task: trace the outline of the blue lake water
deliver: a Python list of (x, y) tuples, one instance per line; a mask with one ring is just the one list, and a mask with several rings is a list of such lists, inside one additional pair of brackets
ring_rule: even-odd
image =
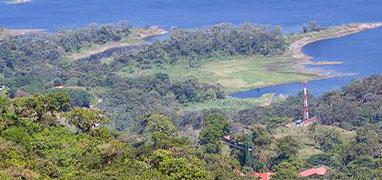
[[(182, 0), (61, 0), (34, 0), (30, 3), (13, 5), (5, 4), (4, 0), (0, 0), (0, 27), (15, 28), (34, 28), (50, 30), (82, 26), (92, 23), (110, 23), (125, 20), (134, 26), (157, 25), (165, 28), (178, 27), (188, 28), (203, 27), (218, 23), (229, 22), (237, 24), (245, 22), (251, 22), (259, 24), (281, 25), (286, 33), (300, 30), (303, 23), (313, 20), (324, 25), (335, 25), (354, 22), (371, 22), (382, 21), (382, 0), (376, 0), (253, 0), (194, 0), (190, 1)], [(347, 83), (352, 79), (372, 74), (382, 73), (382, 40), (382, 28), (338, 39), (328, 40), (314, 43), (305, 47), (304, 51), (318, 60), (340, 60), (345, 64), (325, 67), (347, 73), (356, 73), (356, 76), (309, 82), (309, 86), (312, 92), (316, 95), (338, 88)], [(234, 94), (233, 97), (244, 98), (253, 97), (272, 92), (289, 95), (293, 95), (301, 89), (301, 84), (283, 85)]]

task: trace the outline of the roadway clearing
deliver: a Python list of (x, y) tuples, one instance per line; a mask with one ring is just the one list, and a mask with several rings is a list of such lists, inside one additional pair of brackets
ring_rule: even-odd
[(142, 44), (146, 42), (145, 41), (144, 39), (149, 37), (152, 36), (167, 34), (168, 32), (156, 26), (152, 26), (154, 27), (144, 28), (134, 28), (129, 36), (119, 41), (110, 42), (105, 44), (99, 45), (94, 45), (94, 44), (89, 47), (85, 47), (79, 51), (68, 55), (68, 59), (73, 60), (73, 61), (81, 59), (97, 54), (101, 53), (109, 49), (110, 49), (129, 46)]

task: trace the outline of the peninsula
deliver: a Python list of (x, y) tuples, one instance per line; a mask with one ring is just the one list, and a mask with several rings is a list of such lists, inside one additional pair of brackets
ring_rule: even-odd
[(289, 47), (285, 54), (287, 58), (288, 57), (292, 58), (296, 63), (294, 67), (295, 70), (301, 72), (312, 72), (317, 75), (317, 77), (309, 80), (324, 79), (336, 77), (341, 76), (341, 72), (328, 72), (328, 70), (324, 70), (319, 68), (309, 70), (304, 66), (309, 65), (335, 65), (342, 64), (342, 62), (337, 60), (317, 61), (313, 61), (313, 57), (304, 54), (303, 49), (306, 45), (319, 41), (331, 39), (338, 38), (361, 32), (377, 28), (382, 27), (382, 22), (376, 22), (374, 23), (355, 23), (340, 25), (341, 26), (330, 27), (324, 30), (317, 32), (303, 33), (295, 35), (289, 38), (291, 39)]
[[(381, 27), (382, 23), (351, 23), (327, 28), (317, 32), (299, 33), (284, 36), (287, 48), (284, 53), (280, 55), (260, 56), (242, 56), (220, 57), (214, 57), (208, 58), (202, 61), (203, 63), (196, 67), (190, 69), (187, 63), (182, 63), (165, 65), (160, 69), (143, 70), (132, 73), (120, 73), (127, 77), (134, 76), (142, 76), (159, 72), (166, 73), (175, 78), (195, 77), (201, 81), (207, 83), (220, 84), (228, 93), (272, 86), (296, 82), (303, 80), (314, 80), (331, 78), (343, 75), (339, 72), (330, 72), (319, 67), (321, 65), (333, 65), (342, 64), (338, 60), (318, 61), (313, 61), (312, 57), (304, 54), (302, 50), (304, 46), (311, 43), (327, 39), (337, 38), (356, 33), (376, 28)], [(319, 65), (312, 68), (305, 65)]]
[(293, 58), (307, 60), (312, 59), (312, 57), (305, 55), (302, 51), (303, 47), (311, 43), (317, 42), (318, 41), (336, 38), (342, 37), (356, 33), (368, 30), (377, 28), (382, 26), (382, 22), (378, 22), (376, 23), (355, 23), (342, 25), (334, 27), (331, 27), (325, 30), (323, 30), (319, 32), (313, 32), (305, 34), (300, 34), (296, 36), (298, 38), (294, 38), (293, 42), (290, 44), (289, 51), (290, 54)]
[(120, 41), (113, 41), (105, 44), (99, 45), (94, 45), (90, 47), (84, 49), (79, 52), (78, 52), (68, 55), (68, 58), (72, 60), (77, 60), (81, 59), (97, 54), (101, 53), (110, 49), (128, 46), (137, 45), (144, 43), (145, 41), (144, 39), (149, 37), (163, 35), (168, 33), (167, 31), (157, 26), (151, 26), (153, 27), (143, 28), (136, 28), (132, 29), (132, 34), (130, 35), (126, 38)]

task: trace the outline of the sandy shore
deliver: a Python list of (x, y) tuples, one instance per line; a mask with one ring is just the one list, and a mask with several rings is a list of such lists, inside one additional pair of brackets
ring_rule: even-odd
[(4, 29), (0, 27), (0, 40), (6, 37), (19, 36), (23, 35), (37, 33), (46, 31), (42, 29)]
[(43, 32), (46, 30), (40, 29), (4, 29), (4, 33), (9, 36), (16, 36), (29, 34), (34, 33)]
[(382, 26), (382, 22), (377, 22), (379, 23), (356, 23), (348, 24), (330, 28), (326, 30), (324, 30), (320, 32), (307, 34), (307, 36), (303, 36), (299, 39), (291, 44), (289, 48), (289, 52), (290, 52), (293, 58), (300, 59), (306, 59), (310, 60), (312, 58), (311, 57), (304, 54), (302, 50), (304, 46), (314, 42), (329, 39), (337, 38), (345, 36), (364, 31), (377, 28)]
[(317, 61), (319, 62), (312, 61), (313, 58), (303, 53), (303, 47), (311, 43), (323, 40), (338, 38), (364, 31), (377, 28), (382, 27), (382, 23), (378, 22), (379, 23), (357, 23), (347, 24), (330, 28), (319, 32), (308, 33), (308, 34), (297, 35), (296, 39), (290, 44), (289, 49), (286, 53), (289, 56), (298, 61), (295, 66), (295, 69), (299, 72), (307, 72), (317, 74), (318, 79), (332, 78), (333, 77), (343, 76), (347, 75), (340, 72), (337, 72), (328, 70), (324, 70), (321, 68), (307, 68), (306, 65), (337, 65), (343, 63), (339, 61)]

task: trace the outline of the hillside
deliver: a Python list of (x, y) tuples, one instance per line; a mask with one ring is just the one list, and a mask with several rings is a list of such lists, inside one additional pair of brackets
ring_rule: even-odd
[[(269, 93), (258, 99), (243, 100), (230, 98), (226, 94), (235, 91), (307, 79), (319, 79), (321, 74), (300, 69), (306, 61), (297, 62), (290, 53), (290, 44), (306, 37), (318, 38), (333, 29), (307, 28), (305, 32), (289, 35), (283, 34), (279, 28), (249, 24), (238, 25), (222, 24), (200, 29), (174, 29), (165, 40), (148, 43), (141, 38), (158, 32), (146, 28), (138, 29), (123, 22), (109, 25), (90, 25), (83, 28), (58, 31), (11, 35), (5, 33), (0, 41), (0, 60), (2, 93), (0, 127), (0, 178), (45, 179), (49, 178), (70, 179), (87, 178), (103, 179), (107, 177), (118, 179), (240, 179), (237, 172), (248, 174), (252, 172), (275, 172), (276, 179), (295, 179), (298, 171), (324, 165), (330, 168), (329, 179), (367, 178), (372, 179), (381, 175), (382, 141), (381, 125), (382, 110), (382, 77), (377, 75), (353, 82), (339, 91), (327, 93), (319, 97), (309, 96), (310, 115), (321, 118), (320, 123), (298, 128), (293, 126), (295, 120), (302, 119), (302, 94), (290, 97), (280, 97)], [(238, 148), (233, 148), (223, 145), (222, 137), (232, 136), (232, 141)]]
[(83, 108), (71, 107), (69, 98), (62, 94), (50, 94), (45, 96), (38, 95), (31, 97), (23, 97), (12, 99), (1, 97), (0, 104), (1, 111), (0, 126), (0, 179), (45, 179), (49, 178), (68, 179), (88, 178), (95, 179), (115, 178), (120, 179), (210, 179), (222, 177), (235, 179), (233, 170), (238, 168), (238, 162), (231, 157), (220, 155), (205, 155), (198, 153), (198, 149), (192, 146), (188, 140), (180, 135), (179, 132), (168, 118), (157, 113), (146, 117), (141, 121), (146, 124), (138, 138), (127, 133), (118, 133), (107, 129), (103, 124), (108, 121), (99, 111)]
[[(353, 83), (340, 92), (333, 92), (311, 101), (312, 112), (322, 117), (321, 124), (314, 124), (301, 127), (294, 127), (292, 122), (294, 109), (300, 106), (299, 97), (291, 97), (273, 105), (250, 110), (256, 111), (253, 121), (240, 123), (248, 124), (244, 131), (238, 130), (238, 124), (216, 113), (210, 113), (203, 120), (196, 141), (186, 131), (178, 129), (169, 118), (162, 114), (154, 113), (148, 114), (139, 119), (139, 128), (134, 132), (116, 132), (105, 127), (108, 120), (100, 111), (78, 107), (63, 93), (29, 96), (12, 99), (2, 96), (0, 100), (1, 113), (0, 117), (0, 179), (16, 178), (29, 179), (61, 178), (65, 179), (88, 178), (100, 179), (113, 177), (119, 179), (196, 179), (241, 179), (235, 172), (240, 169), (244, 172), (258, 171), (263, 172), (276, 172), (275, 179), (296, 178), (297, 172), (307, 168), (325, 165), (329, 167), (329, 178), (344, 179), (351, 177), (376, 178), (382, 173), (380, 163), (382, 151), (381, 111), (381, 76), (374, 76)], [(223, 146), (220, 138), (230, 134), (233, 139), (251, 146), (254, 150), (250, 154)], [(335, 107), (357, 107), (350, 118), (347, 111), (339, 111), (334, 114), (326, 114), (331, 111), (328, 101), (333, 100), (333, 96), (341, 96), (342, 100)], [(342, 117), (340, 122), (335, 121), (337, 117)]]

